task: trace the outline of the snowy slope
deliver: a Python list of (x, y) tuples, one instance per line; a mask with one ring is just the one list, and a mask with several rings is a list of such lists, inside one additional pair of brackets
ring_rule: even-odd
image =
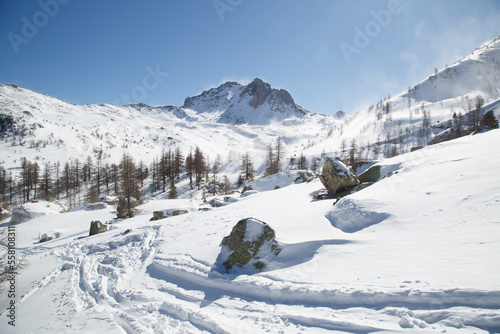
[[(496, 171), (500, 163), (500, 156), (493, 154), (500, 143), (500, 129), (483, 134), (465, 137), (380, 162), (385, 166), (397, 166), (396, 173), (361, 191), (342, 199), (334, 207), (331, 200), (314, 201), (311, 196), (323, 187), (318, 180), (307, 183), (288, 185), (278, 190), (261, 189), (210, 211), (196, 211), (201, 202), (186, 200), (152, 200), (144, 204), (139, 215), (128, 220), (113, 220), (114, 210), (110, 207), (97, 211), (75, 210), (68, 213), (42, 216), (16, 226), (18, 247), (27, 254), (29, 265), (18, 278), (17, 327), (6, 326), (6, 311), (0, 317), (1, 333), (53, 332), (90, 333), (98, 332), (125, 333), (260, 333), (269, 332), (298, 333), (351, 332), (474, 333), (498, 332), (500, 328), (500, 269), (498, 265), (500, 222), (500, 177)], [(274, 229), (283, 251), (264, 272), (251, 274), (224, 274), (214, 266), (222, 239), (241, 218), (252, 217), (265, 221)], [(151, 222), (152, 211), (184, 208), (188, 214)], [(109, 232), (88, 238), (89, 221), (98, 220), (111, 223)], [(43, 244), (37, 243), (37, 234), (46, 232), (57, 233), (57, 239)], [(343, 219), (344, 226), (356, 223), (361, 218), (366, 224), (345, 233), (338, 226), (338, 219)], [(0, 298), (0, 309), (6, 309), (7, 298)]]
[[(485, 101), (482, 112), (493, 109), (496, 115), (500, 118), (500, 109), (498, 105), (500, 98), (500, 37), (476, 49), (473, 53), (445, 68), (431, 75), (421, 82), (396, 96), (383, 98), (367, 109), (359, 112), (344, 124), (341, 131), (328, 131), (319, 134), (312, 145), (308, 146), (305, 151), (307, 155), (318, 155), (327, 146), (327, 152), (336, 151), (341, 156), (340, 146), (342, 139), (346, 141), (348, 148), (354, 138), (361, 159), (377, 159), (384, 156), (387, 151), (394, 145), (399, 153), (409, 152), (412, 147), (425, 145), (433, 138), (446, 130), (450, 125), (454, 114), (465, 114), (475, 108), (475, 98), (480, 95)], [(424, 119), (424, 110), (430, 126), (425, 138), (421, 138), (421, 130)], [(389, 105), (389, 112), (383, 109)]]
[[(58, 161), (63, 164), (70, 159), (84, 160), (89, 156), (95, 159), (98, 150), (104, 150), (104, 163), (118, 162), (125, 151), (132, 154), (137, 162), (141, 160), (148, 164), (164, 150), (180, 148), (185, 155), (197, 145), (213, 160), (219, 155), (226, 165), (222, 170), (231, 175), (236, 175), (242, 154), (248, 151), (257, 170), (263, 170), (266, 147), (281, 136), (289, 153), (298, 152), (320, 132), (339, 125), (345, 119), (310, 113), (293, 104), (280, 109), (284, 102), (276, 97), (281, 91), (271, 89), (263, 83), (270, 91), (263, 103), (255, 108), (249, 104), (253, 97), (244, 91), (251, 86), (227, 84), (208, 92), (223, 90), (213, 99), (193, 97), (191, 107), (196, 106), (197, 110), (173, 107), (152, 107), (141, 104), (125, 106), (103, 105), (91, 105), (77, 106), (16, 86), (0, 84), (0, 114), (13, 116), (18, 135), (9, 134), (0, 140), (1, 162), (7, 169), (19, 167), (21, 158), (25, 157), (42, 165), (46, 163), (54, 164)], [(231, 93), (234, 87), (236, 96), (227, 107), (222, 96)], [(238, 162), (235, 171), (233, 164), (234, 160)], [(240, 117), (246, 117), (243, 124)]]

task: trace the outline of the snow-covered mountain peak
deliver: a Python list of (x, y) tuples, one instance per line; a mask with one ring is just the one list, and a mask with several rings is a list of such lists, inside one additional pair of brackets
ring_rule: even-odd
[(217, 121), (220, 123), (239, 124), (243, 123), (255, 125), (267, 125), (274, 121), (280, 121), (290, 118), (302, 118), (310, 113), (300, 106), (296, 105), (290, 93), (283, 89), (276, 89), (271, 87), (271, 85), (256, 77), (249, 85), (244, 85), (234, 82), (227, 82), (216, 88), (210, 89), (196, 96), (186, 98), (182, 108), (194, 110), (198, 113), (210, 113), (219, 115)]

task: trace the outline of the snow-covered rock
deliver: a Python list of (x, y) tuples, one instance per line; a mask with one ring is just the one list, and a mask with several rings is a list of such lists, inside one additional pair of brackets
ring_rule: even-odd
[(359, 185), (360, 183), (355, 173), (338, 159), (326, 158), (323, 167), (322, 171), (320, 175), (320, 179), (323, 184), (327, 190), (329, 194), (334, 194), (340, 191)]
[(29, 220), (31, 217), (30, 213), (28, 212), (24, 206), (21, 206), (13, 210), (11, 218), (11, 224), (18, 224)]
[(224, 238), (221, 244), (222, 245), (221, 252), (218, 259), (218, 264), (223, 266), (228, 272), (236, 266), (247, 269), (253, 266), (255, 269), (262, 270), (266, 267), (265, 259), (271, 255), (278, 256), (281, 250), (275, 239), (275, 231), (267, 224), (259, 220), (252, 218), (248, 218), (239, 221), (233, 228), (230, 234)]
[(347, 233), (354, 233), (372, 225), (377, 224), (390, 216), (385, 213), (377, 213), (364, 208), (364, 204), (358, 203), (352, 199), (347, 197), (339, 200), (334, 207), (326, 216), (332, 225), (333, 226)]
[(85, 209), (88, 210), (92, 211), (95, 210), (101, 210), (107, 208), (107, 203), (103, 202), (99, 202), (97, 203), (92, 203), (85, 206)]
[(44, 201), (36, 201), (29, 203), (27, 203), (13, 210), (11, 218), (11, 224), (18, 224), (40, 216), (57, 214), (59, 213), (66, 212), (67, 208), (63, 205), (59, 203), (50, 202)]

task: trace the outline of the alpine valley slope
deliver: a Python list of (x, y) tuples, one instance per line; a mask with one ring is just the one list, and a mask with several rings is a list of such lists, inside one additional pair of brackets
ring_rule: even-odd
[[(453, 116), (465, 115), (475, 109), (476, 97), (480, 97), (485, 101), (479, 113), (480, 117), (488, 110), (493, 110), (496, 116), (500, 118), (500, 36), (479, 47), (470, 54), (443, 69), (436, 71), (421, 82), (394, 97), (389, 96), (375, 103), (368, 108), (357, 113), (344, 124), (341, 131), (322, 133), (304, 150), (307, 156), (319, 155), (325, 147), (327, 152), (336, 150), (339, 156), (343, 155), (339, 150), (342, 139), (346, 141), (348, 147), (355, 139), (360, 157), (366, 159), (376, 159), (384, 156), (392, 148), (396, 148), (398, 153), (409, 152), (414, 146), (425, 146), (435, 137), (447, 136), (454, 121)], [(463, 122), (469, 122), (465, 116)]]
[[(16, 279), (16, 328), (8, 325), (7, 298), (0, 298), (0, 329), (2, 333), (204, 333), (372, 333), (483, 333), (500, 331), (500, 268), (497, 263), (500, 252), (500, 175), (496, 172), (500, 163), (500, 156), (495, 153), (500, 143), (500, 129), (481, 134), (468, 136), (382, 161), (381, 165), (390, 166), (395, 173), (368, 188), (342, 199), (334, 207), (331, 200), (315, 201), (312, 196), (323, 188), (318, 179), (305, 183), (290, 185), (277, 190), (268, 190), (262, 179), (255, 183), (253, 192), (243, 197), (234, 195), (226, 205), (206, 211), (199, 211), (202, 200), (151, 200), (141, 206), (137, 217), (116, 221), (114, 208), (93, 211), (77, 208), (68, 213), (44, 215), (15, 226), (19, 251), (27, 255), (28, 265)], [(246, 217), (255, 217), (268, 223), (274, 229), (282, 251), (262, 272), (240, 272), (224, 273), (216, 262), (222, 240), (239, 220)], [(98, 219), (111, 225), (106, 233), (88, 237), (89, 221)], [(153, 211), (183, 209), (188, 214), (150, 222)], [(269, 181), (284, 184), (293, 174), (277, 174)], [(36, 236), (45, 233), (56, 237), (40, 245)], [(47, 206), (42, 201), (31, 205)]]

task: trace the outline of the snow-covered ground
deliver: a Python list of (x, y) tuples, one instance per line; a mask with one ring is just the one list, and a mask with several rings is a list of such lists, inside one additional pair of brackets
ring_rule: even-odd
[[(115, 221), (115, 208), (111, 206), (100, 210), (89, 210), (84, 207), (65, 213), (50, 212), (15, 226), (16, 242), (20, 252), (26, 254), (27, 266), (17, 278), (16, 327), (8, 326), (8, 300), (3, 291), (0, 300), (0, 333), (199, 333), (315, 333), (338, 332), (485, 333), (500, 332), (500, 177), (498, 173), (500, 130), (494, 130), (483, 134), (465, 137), (379, 162), (386, 168), (392, 168), (393, 173), (372, 186), (342, 199), (333, 207), (333, 200), (313, 200), (313, 195), (323, 188), (319, 180), (297, 184), (286, 173), (267, 182), (257, 181), (252, 192), (208, 211), (198, 211), (202, 201), (185, 199), (173, 200), (150, 200), (141, 206), (137, 217)], [(225, 274), (214, 264), (221, 249), (220, 243), (238, 221), (251, 216), (269, 224), (276, 232), (276, 238), (283, 250), (263, 272)], [(187, 214), (150, 222), (153, 211), (187, 209)], [(109, 223), (107, 232), (88, 237), (90, 222), (96, 220)], [(46, 243), (38, 243), (39, 236), (45, 232), (56, 238)], [(274, 182), (282, 188), (274, 190)]]

